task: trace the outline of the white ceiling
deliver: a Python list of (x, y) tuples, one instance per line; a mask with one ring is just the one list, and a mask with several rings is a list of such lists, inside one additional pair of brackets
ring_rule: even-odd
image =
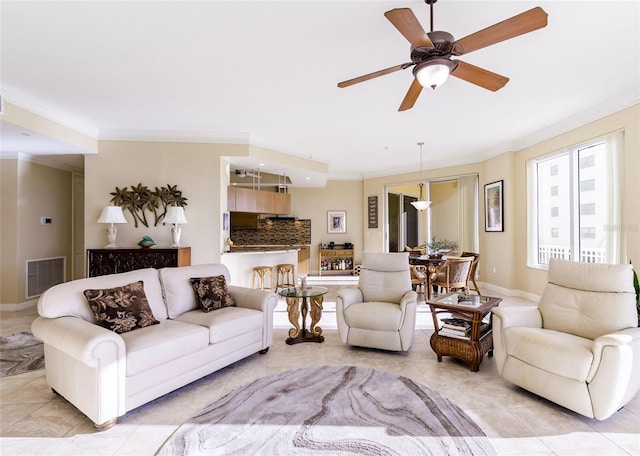
[[(396, 111), (412, 80), (410, 68), (340, 90), (335, 85), (340, 81), (409, 61), (409, 44), (384, 16), (386, 10), (410, 6), (427, 31), (430, 11), (423, 1), (295, 1), (105, 2), (25, 2), (1, 1), (1, 91), (6, 100), (100, 139), (187, 139), (201, 141), (242, 141), (328, 164), (328, 179), (350, 179), (403, 173), (420, 169), (417, 141), (424, 141), (424, 169), (480, 161), (503, 152), (518, 149), (640, 101), (640, 1), (475, 1), (439, 0), (435, 5), (435, 30), (447, 30), (457, 39), (539, 5), (549, 14), (548, 27), (468, 54), (460, 59), (511, 78), (505, 88), (493, 93), (454, 77), (435, 91), (424, 89), (414, 108), (405, 112)], [(2, 154), (20, 152), (20, 132), (2, 125)], [(294, 185), (308, 185), (284, 162), (266, 164), (264, 171), (290, 174)], [(65, 148), (55, 142), (32, 153), (59, 153)], [(246, 159), (235, 167), (252, 168), (258, 164)]]

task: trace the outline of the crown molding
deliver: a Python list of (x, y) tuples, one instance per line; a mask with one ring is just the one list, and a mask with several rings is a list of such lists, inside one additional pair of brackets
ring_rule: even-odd
[(98, 128), (86, 120), (78, 117), (48, 104), (39, 99), (17, 89), (9, 85), (2, 83), (2, 89), (3, 97), (10, 103), (18, 107), (83, 134), (93, 139), (97, 139)]

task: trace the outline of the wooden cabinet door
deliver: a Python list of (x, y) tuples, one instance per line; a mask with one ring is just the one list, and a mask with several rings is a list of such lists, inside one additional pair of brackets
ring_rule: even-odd
[(227, 212), (236, 211), (236, 187), (231, 186), (227, 186)]
[(260, 191), (254, 191), (255, 196), (256, 208), (255, 212), (269, 214), (274, 214), (274, 192)]
[(235, 187), (235, 211), (242, 212), (257, 212), (255, 192), (254, 190), (240, 187)]
[(276, 214), (285, 215), (290, 214), (291, 210), (291, 194), (274, 193), (274, 213)]

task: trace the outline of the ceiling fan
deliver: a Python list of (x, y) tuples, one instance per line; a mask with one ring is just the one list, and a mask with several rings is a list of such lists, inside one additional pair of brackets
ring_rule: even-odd
[(338, 83), (338, 87), (343, 88), (414, 66), (414, 79), (398, 110), (402, 112), (413, 107), (424, 86), (434, 89), (444, 83), (450, 74), (471, 83), (492, 91), (500, 90), (509, 80), (508, 78), (462, 61), (451, 59), (494, 44), (547, 26), (547, 13), (539, 6), (457, 40), (449, 32), (433, 30), (433, 5), (438, 0), (424, 0), (430, 7), (431, 32), (426, 33), (410, 8), (391, 9), (384, 15), (411, 44), (410, 57), (411, 61)]

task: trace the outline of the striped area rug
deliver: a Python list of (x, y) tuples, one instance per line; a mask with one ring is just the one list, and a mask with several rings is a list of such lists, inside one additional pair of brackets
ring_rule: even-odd
[(284, 372), (259, 379), (244, 387), (235, 390), (208, 406), (182, 426), (166, 441), (157, 454), (164, 455), (232, 454), (237, 455), (317, 455), (493, 455), (497, 454), (488, 438), (474, 421), (458, 407), (434, 391), (407, 378), (374, 369), (346, 366), (322, 366)]
[(10, 376), (44, 368), (44, 354), (43, 343), (38, 339), (29, 331), (25, 331), (6, 336), (0, 337), (0, 377)]

